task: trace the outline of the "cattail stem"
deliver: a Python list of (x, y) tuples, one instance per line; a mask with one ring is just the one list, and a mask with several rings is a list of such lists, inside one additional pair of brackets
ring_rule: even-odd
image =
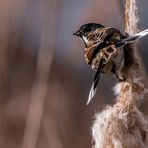
[[(140, 112), (139, 107), (144, 96), (145, 90), (144, 86), (141, 82), (142, 78), (140, 70), (140, 61), (137, 55), (136, 50), (136, 45), (132, 44), (127, 44), (124, 49), (127, 56), (125, 60), (125, 67), (123, 71), (123, 75), (127, 78), (124, 82), (119, 82), (115, 87), (115, 93), (117, 96), (116, 102), (113, 106), (109, 106), (104, 110), (100, 113), (96, 115), (96, 120), (93, 125), (92, 130), (93, 138), (95, 143), (94, 147), (97, 148), (146, 148), (148, 144), (148, 133), (147, 122), (142, 113)], [(131, 35), (137, 32), (137, 24), (138, 20), (137, 11), (136, 0), (126, 0), (125, 15), (125, 31), (127, 35)]]

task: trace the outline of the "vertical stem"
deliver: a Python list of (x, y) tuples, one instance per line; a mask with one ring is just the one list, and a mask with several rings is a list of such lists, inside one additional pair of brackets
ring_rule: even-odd
[(136, 3), (136, 0), (126, 0), (125, 13), (125, 32), (129, 34), (129, 35), (134, 34), (137, 30), (138, 27), (137, 26), (138, 20), (139, 22), (138, 13), (137, 14), (138, 10)]
[[(44, 109), (46, 99), (48, 90), (48, 80), (50, 72), (50, 68), (52, 63), (53, 54), (53, 50), (55, 43), (55, 34), (54, 30), (55, 31), (56, 13), (56, 1), (50, 1), (52, 6), (49, 14), (49, 8), (45, 7), (45, 14), (43, 14), (44, 18), (44, 23), (43, 30), (41, 35), (41, 39), (40, 46), (38, 50), (38, 54), (36, 72), (36, 76), (34, 81), (30, 98), (30, 102), (28, 112), (27, 120), (26, 125), (26, 129), (24, 135), (22, 146), (22, 148), (36, 148), (39, 136), (40, 127), (42, 120)], [(52, 33), (52, 37), (51, 35)]]
[[(102, 112), (96, 115), (96, 120), (93, 125), (92, 130), (93, 137), (95, 142), (95, 148), (146, 148), (148, 144), (148, 128), (148, 124), (143, 115), (139, 109), (139, 105), (144, 96), (145, 90), (144, 86), (141, 82), (141, 74), (139, 66), (140, 61), (136, 54), (136, 47), (132, 44), (128, 44), (124, 46), (124, 52), (125, 66), (123, 72), (124, 75), (126, 75), (126, 80), (117, 84), (115, 88), (115, 92), (117, 95), (117, 102), (113, 106), (109, 106), (105, 108)], [(136, 0), (126, 0), (125, 17), (125, 31), (130, 35), (134, 34), (137, 30), (137, 24), (138, 20), (137, 11)]]

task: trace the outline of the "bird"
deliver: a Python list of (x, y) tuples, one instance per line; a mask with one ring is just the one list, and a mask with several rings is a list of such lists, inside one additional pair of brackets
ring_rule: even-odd
[(125, 80), (124, 76), (122, 75), (122, 71), (125, 65), (124, 64), (125, 58), (124, 53), (124, 49), (123, 51), (124, 46), (148, 34), (148, 29), (146, 29), (133, 35), (127, 36), (128, 35), (122, 33), (117, 29), (113, 27), (105, 27), (104, 25), (96, 23), (89, 23), (82, 25), (77, 31), (72, 34), (76, 36), (77, 36), (83, 41), (85, 45), (84, 54), (86, 63), (91, 66), (92, 69), (95, 70), (95, 74), (94, 78), (89, 94), (87, 104), (87, 106), (96, 93), (98, 84), (100, 77), (101, 73), (107, 73), (111, 72), (111, 73), (115, 74), (118, 80), (121, 81)]

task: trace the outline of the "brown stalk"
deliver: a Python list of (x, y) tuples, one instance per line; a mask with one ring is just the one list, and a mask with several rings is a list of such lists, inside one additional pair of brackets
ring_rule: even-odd
[[(22, 144), (22, 148), (36, 148), (39, 137), (40, 129), (41, 124), (44, 111), (45, 102), (47, 97), (48, 89), (49, 83), (48, 85), (49, 80), (50, 70), (52, 62), (53, 56), (53, 50), (55, 43), (55, 38), (54, 36), (55, 32), (53, 32), (55, 29), (55, 24), (54, 24), (56, 20), (55, 14), (56, 10), (56, 2), (52, 1), (49, 1), (53, 4), (49, 4), (53, 7), (44, 9), (47, 11), (44, 14), (44, 23), (43, 30), (41, 35), (40, 46), (38, 52), (37, 65), (36, 70), (36, 74), (32, 88), (31, 94), (30, 97), (30, 101), (28, 109), (26, 125), (26, 127)], [(49, 11), (48, 11), (50, 8), (50, 14)], [(52, 38), (51, 36), (52, 33)]]
[[(139, 107), (143, 99), (146, 90), (144, 86), (141, 81), (142, 79), (142, 75), (140, 71), (140, 60), (136, 52), (136, 45), (130, 44), (131, 45), (126, 45), (124, 49), (126, 54), (126, 59), (125, 61), (126, 65), (122, 73), (126, 76), (126, 81), (118, 83), (115, 87), (115, 93), (117, 96), (116, 102), (113, 106), (109, 106), (105, 108), (106, 109), (96, 115), (96, 120), (93, 125), (92, 130), (93, 138), (95, 143), (94, 147), (97, 148), (146, 148), (148, 144), (148, 134), (147, 121), (144, 117), (142, 113), (140, 112)], [(134, 34), (137, 30), (137, 24), (138, 20), (137, 11), (136, 0), (126, 0), (125, 15), (125, 32), (129, 35)]]

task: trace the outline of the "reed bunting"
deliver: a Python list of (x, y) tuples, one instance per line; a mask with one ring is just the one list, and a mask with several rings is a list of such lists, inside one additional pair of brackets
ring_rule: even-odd
[(100, 74), (103, 73), (111, 72), (116, 75), (117, 79), (121, 81), (125, 80), (124, 75), (123, 77), (122, 71), (125, 65), (125, 62), (124, 46), (129, 43), (133, 42), (138, 39), (148, 34), (148, 29), (145, 30), (131, 36), (128, 36), (121, 33), (118, 29), (111, 27), (104, 27), (103, 25), (95, 23), (87, 23), (89, 24), (82, 25), (79, 30), (74, 33), (73, 34), (77, 36), (84, 42), (85, 46), (84, 52), (85, 58), (86, 63), (90, 65), (92, 69), (96, 71), (94, 78), (94, 80), (91, 88), (90, 91), (87, 103), (87, 105), (94, 96), (96, 92), (98, 83), (99, 82)]

